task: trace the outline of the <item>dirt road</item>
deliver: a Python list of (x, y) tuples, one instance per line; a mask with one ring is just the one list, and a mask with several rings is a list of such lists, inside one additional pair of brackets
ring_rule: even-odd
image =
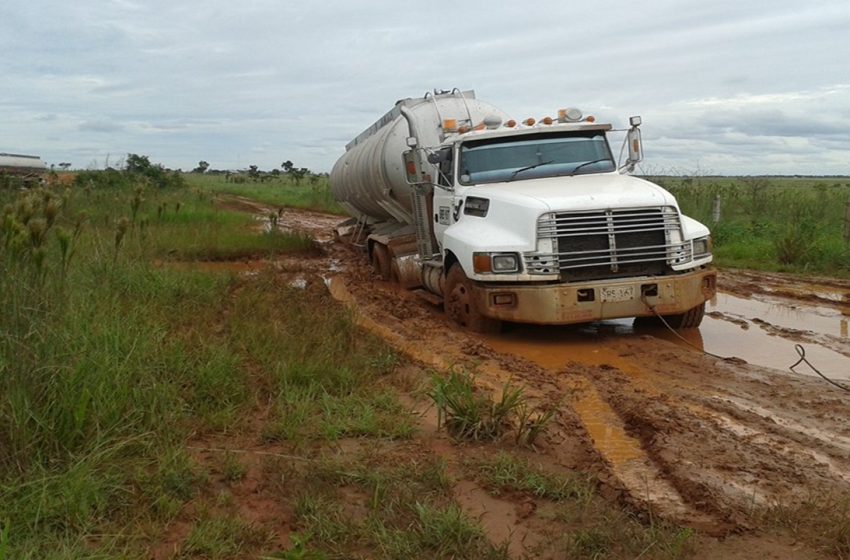
[(356, 310), (359, 323), (425, 366), (442, 369), (458, 365), (475, 371), (482, 386), (498, 392), (507, 381), (525, 386), (529, 395), (540, 402), (559, 403), (559, 415), (539, 451), (558, 467), (595, 472), (606, 493), (635, 507), (711, 534), (725, 534), (753, 526), (754, 512), (779, 503), (789, 511), (812, 503), (813, 497), (846, 495), (850, 488), (850, 394), (826, 383), (802, 365), (795, 374), (787, 368), (798, 359), (793, 345), (801, 343), (813, 365), (835, 380), (850, 379), (850, 342), (846, 331), (850, 308), (850, 282), (830, 280), (805, 281), (780, 275), (724, 270), (719, 280), (720, 295), (710, 303), (703, 327), (680, 338), (664, 329), (636, 329), (628, 320), (558, 328), (511, 325), (501, 335), (481, 336), (456, 329), (439, 309), (397, 286), (377, 280), (360, 249), (333, 242), (329, 233), (339, 217), (289, 210), (281, 212), (279, 226), (311, 232), (323, 241), (328, 255), (302, 268), (305, 274), (321, 275), (336, 297)]

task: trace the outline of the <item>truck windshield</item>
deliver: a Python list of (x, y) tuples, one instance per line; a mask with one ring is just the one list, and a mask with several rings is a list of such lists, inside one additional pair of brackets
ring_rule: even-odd
[(533, 134), (507, 138), (503, 137), (464, 142), (460, 148), (459, 177), (462, 184), (475, 184), (589, 173), (611, 172), (615, 167), (604, 132), (595, 130), (574, 132)]

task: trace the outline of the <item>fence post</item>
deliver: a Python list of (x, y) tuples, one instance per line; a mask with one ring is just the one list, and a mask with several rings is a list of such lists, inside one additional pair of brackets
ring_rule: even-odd
[(850, 241), (850, 200), (849, 198), (845, 206), (844, 227), (844, 238), (845, 242)]
[[(719, 223), (721, 219), (721, 199), (720, 194), (716, 194), (714, 199), (713, 204), (712, 218), (714, 223)], [(847, 202), (850, 204), (850, 201)]]

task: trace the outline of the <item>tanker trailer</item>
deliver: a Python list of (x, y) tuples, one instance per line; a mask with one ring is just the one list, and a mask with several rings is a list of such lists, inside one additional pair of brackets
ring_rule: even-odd
[(353, 216), (344, 229), (364, 243), (373, 265), (383, 279), (398, 281), (408, 287), (419, 287), (433, 302), (441, 302), (448, 315), (460, 325), (478, 331), (498, 331), (502, 321), (547, 324), (567, 324), (626, 317), (659, 317), (675, 328), (695, 328), (701, 323), (705, 302), (715, 294), (716, 274), (713, 269), (709, 228), (682, 214), (674, 197), (659, 186), (629, 175), (642, 157), (639, 117), (632, 117), (625, 141), (628, 157), (622, 166), (614, 160), (606, 134), (613, 128), (576, 109), (559, 109), (556, 118), (528, 119), (518, 123), (496, 107), (475, 98), (474, 92), (455, 89), (403, 100), (346, 146), (346, 152), (336, 163), (330, 176), (332, 194)]
[(25, 187), (35, 186), (40, 183), (44, 175), (47, 171), (47, 167), (43, 161), (37, 156), (6, 153), (0, 153), (0, 185), (5, 184), (11, 185), (15, 184)]

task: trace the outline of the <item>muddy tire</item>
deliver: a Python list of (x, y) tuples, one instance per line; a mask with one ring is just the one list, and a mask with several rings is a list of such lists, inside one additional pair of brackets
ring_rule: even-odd
[(705, 308), (705, 303), (703, 303), (681, 314), (663, 316), (664, 319), (670, 327), (679, 330), (697, 328), (701, 323), (704, 316)]
[(371, 259), (372, 266), (375, 273), (380, 276), (382, 280), (387, 281), (391, 280), (391, 261), (388, 248), (384, 245), (379, 243), (375, 243), (372, 248)]
[(447, 315), (456, 323), (472, 331), (482, 333), (498, 333), (501, 329), (501, 320), (485, 317), (477, 307), (474, 295), (474, 285), (467, 277), (459, 264), (453, 264), (446, 278), (444, 293), (444, 309)]

